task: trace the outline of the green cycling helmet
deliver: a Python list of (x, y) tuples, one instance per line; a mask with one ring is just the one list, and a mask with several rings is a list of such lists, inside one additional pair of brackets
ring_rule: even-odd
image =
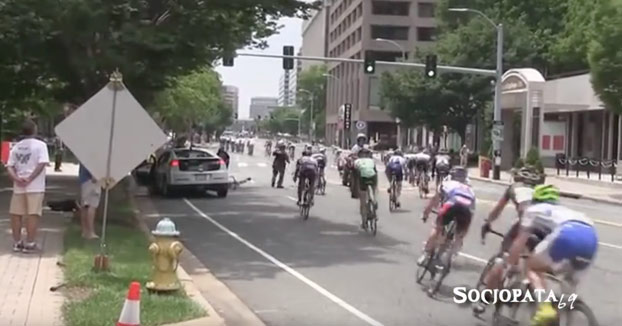
[(536, 202), (555, 202), (559, 201), (560, 193), (559, 189), (552, 185), (537, 185), (534, 189), (532, 200)]

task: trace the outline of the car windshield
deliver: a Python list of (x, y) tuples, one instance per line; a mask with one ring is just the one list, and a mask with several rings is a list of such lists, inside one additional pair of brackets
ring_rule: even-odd
[(195, 150), (188, 150), (186, 149), (182, 150), (174, 150), (176, 157), (185, 159), (204, 158), (213, 158), (214, 156), (208, 152)]

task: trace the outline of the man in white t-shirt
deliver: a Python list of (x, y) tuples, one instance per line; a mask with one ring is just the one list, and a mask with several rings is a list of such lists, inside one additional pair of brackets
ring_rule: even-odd
[[(9, 175), (14, 183), (12, 196), (9, 209), (14, 242), (13, 251), (32, 252), (38, 250), (35, 240), (39, 219), (42, 214), (46, 178), (45, 169), (49, 162), (49, 156), (46, 143), (35, 138), (37, 127), (33, 121), (26, 121), (22, 128), (24, 139), (15, 144), (10, 153), (7, 168)], [(25, 244), (22, 240), (21, 232), (24, 218), (26, 222), (27, 238)]]

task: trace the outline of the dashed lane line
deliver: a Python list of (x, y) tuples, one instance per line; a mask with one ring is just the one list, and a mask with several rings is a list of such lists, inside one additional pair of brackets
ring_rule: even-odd
[(228, 235), (237, 240), (275, 265), (293, 276), (300, 281), (304, 283), (314, 290), (333, 302), (342, 308), (366, 323), (366, 324), (374, 326), (384, 326), (383, 324), (357, 309), (308, 278), (299, 272), (253, 244), (236, 233), (232, 231), (209, 216), (202, 211), (189, 201), (188, 199), (184, 198), (185, 203), (199, 215), (210, 222)]

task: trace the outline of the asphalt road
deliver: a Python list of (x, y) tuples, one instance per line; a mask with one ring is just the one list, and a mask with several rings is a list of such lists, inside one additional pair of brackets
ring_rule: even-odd
[[(416, 190), (406, 186), (402, 196), (402, 210), (391, 214), (388, 209), (387, 182), (381, 175), (379, 235), (373, 237), (359, 230), (358, 200), (351, 199), (347, 189), (340, 185), (336, 168), (327, 168), (328, 187), (326, 196), (317, 196), (308, 221), (301, 221), (295, 202), (296, 193), (291, 177), (292, 169), (288, 168), (285, 190), (270, 188), (271, 164), (258, 144), (255, 156), (232, 154), (231, 173), (239, 179), (251, 176), (253, 181), (230, 193), (226, 199), (193, 196), (169, 199), (153, 198), (154, 204), (160, 215), (169, 216), (176, 222), (186, 247), (223, 282), (268, 325), (491, 325), (489, 312), (482, 321), (472, 316), (470, 306), (454, 304), (451, 289), (456, 286), (474, 286), (485, 261), (498, 249), (499, 240), (491, 235), (485, 246), (480, 243), (478, 234), (482, 221), (505, 189), (501, 186), (473, 181), (478, 200), (478, 205), (470, 233), (451, 273), (445, 281), (438, 299), (430, 299), (415, 281), (416, 259), (429, 232), (430, 224), (423, 224), (420, 218), (425, 202), (419, 198)], [(601, 325), (621, 325), (622, 319), (622, 266), (617, 259), (622, 259), (622, 218), (619, 207), (582, 200), (563, 200), (572, 208), (580, 210), (600, 221), (597, 225), (601, 244), (595, 265), (583, 281), (578, 292), (597, 315)], [(508, 207), (494, 228), (504, 232), (512, 224), (513, 208)]]

